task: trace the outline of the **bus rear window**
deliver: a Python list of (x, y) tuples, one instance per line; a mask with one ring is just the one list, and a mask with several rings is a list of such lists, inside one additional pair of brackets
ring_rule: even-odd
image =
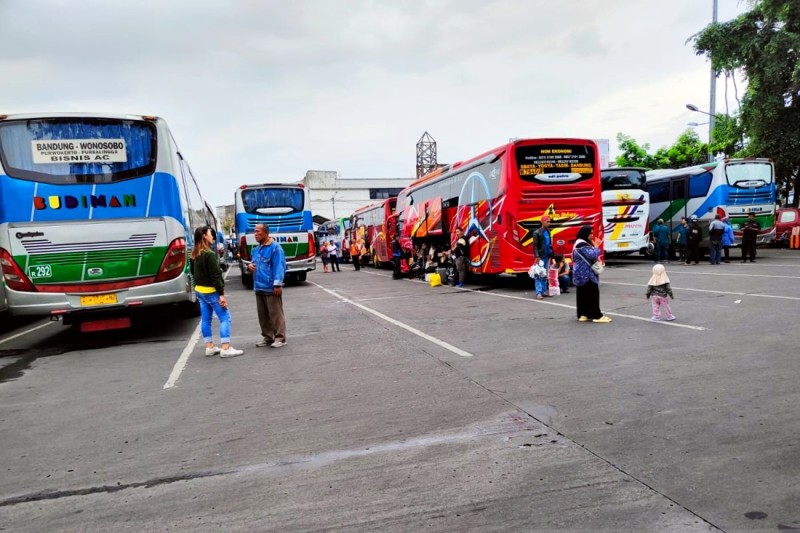
[(515, 151), (516, 162), (520, 178), (524, 180), (550, 184), (561, 183), (572, 183), (589, 178), (594, 174), (595, 156), (594, 146), (570, 144), (548, 144), (546, 145), (518, 146)]
[(601, 171), (601, 182), (602, 190), (635, 189), (646, 190), (646, 176), (644, 170), (621, 170), (610, 169)]
[(265, 215), (274, 214), (288, 214), (304, 210), (304, 193), (303, 189), (297, 188), (249, 188), (242, 190), (242, 201), (245, 212), (252, 214), (261, 214)]
[(156, 166), (156, 130), (154, 124), (142, 121), (103, 119), (50, 118), (0, 122), (0, 159), (7, 174), (16, 178), (54, 184), (99, 183), (108, 183), (153, 174)]

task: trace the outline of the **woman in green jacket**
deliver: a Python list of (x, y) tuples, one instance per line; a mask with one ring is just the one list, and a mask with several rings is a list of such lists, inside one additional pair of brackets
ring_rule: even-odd
[[(231, 319), (226, 298), (224, 294), (224, 282), (219, 264), (219, 258), (212, 248), (215, 242), (214, 230), (208, 226), (195, 229), (194, 238), (194, 245), (191, 255), (193, 273), (196, 293), (200, 307), (201, 315), (201, 330), (206, 346), (205, 355), (210, 356), (218, 355), (222, 358), (234, 357), (243, 354), (243, 351), (233, 348), (230, 343), (230, 333)], [(221, 348), (214, 345), (212, 334), (212, 314), (217, 314), (220, 324), (220, 340)]]

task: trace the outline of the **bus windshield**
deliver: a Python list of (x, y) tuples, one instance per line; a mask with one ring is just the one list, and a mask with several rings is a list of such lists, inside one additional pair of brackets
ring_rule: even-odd
[(572, 144), (541, 144), (539, 145), (526, 145), (518, 146), (515, 151), (517, 166), (520, 178), (526, 181), (531, 181), (543, 183), (571, 183), (590, 178), (594, 175), (595, 150), (593, 146)]
[(142, 121), (93, 118), (89, 119), (71, 118), (41, 118), (43, 119), (11, 120), (0, 124), (0, 158), (8, 175), (16, 178), (54, 184), (97, 183), (107, 183), (154, 174), (156, 161), (156, 131), (153, 123)]
[(745, 162), (731, 163), (725, 166), (728, 184), (741, 187), (758, 187), (770, 184), (773, 182), (772, 164), (765, 162), (743, 161)]
[(288, 214), (303, 211), (304, 207), (304, 193), (303, 189), (294, 187), (288, 188), (247, 188), (242, 191), (242, 201), (245, 212), (249, 214)]
[(623, 170), (607, 169), (602, 171), (601, 176), (601, 185), (603, 191), (622, 189), (635, 189), (646, 190), (646, 175), (644, 170), (637, 170), (629, 169)]

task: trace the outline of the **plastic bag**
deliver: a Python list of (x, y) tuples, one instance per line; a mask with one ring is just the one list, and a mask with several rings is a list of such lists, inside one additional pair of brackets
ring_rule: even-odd
[(431, 287), (435, 287), (440, 286), (442, 285), (442, 281), (441, 276), (439, 273), (431, 273), (429, 276), (429, 283)]
[(591, 267), (595, 274), (599, 275), (600, 274), (604, 271), (605, 266), (603, 262), (598, 259), (591, 266)]

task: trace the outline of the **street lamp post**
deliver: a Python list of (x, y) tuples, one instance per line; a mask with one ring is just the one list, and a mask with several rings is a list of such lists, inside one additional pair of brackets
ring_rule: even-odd
[[(709, 145), (711, 142), (711, 133), (714, 128), (714, 124), (716, 113), (715, 100), (716, 102), (716, 74), (713, 67), (713, 63), (712, 61), (711, 70), (710, 97), (709, 114), (710, 117), (709, 122)], [(718, 20), (718, 0), (713, 0), (712, 15), (712, 23), (716, 24)]]
[[(708, 144), (709, 150), (709, 162), (713, 162), (713, 153), (711, 147), (714, 124), (715, 119), (716, 115), (699, 109), (696, 105), (692, 104), (686, 104), (686, 108), (693, 112), (697, 112), (710, 116), (708, 124), (709, 126)], [(690, 126), (697, 126), (702, 124), (694, 123), (689, 123)]]
[(335, 207), (335, 200), (337, 193), (338, 195), (338, 190), (337, 192), (335, 192), (331, 198), (333, 215), (333, 219), (336, 220)]

